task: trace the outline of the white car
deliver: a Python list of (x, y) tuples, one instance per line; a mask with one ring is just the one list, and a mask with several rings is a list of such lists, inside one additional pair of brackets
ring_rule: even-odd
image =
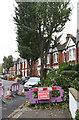
[(25, 90), (29, 90), (33, 85), (38, 84), (39, 81), (40, 83), (40, 78), (36, 77), (30, 77), (30, 78), (24, 85)]

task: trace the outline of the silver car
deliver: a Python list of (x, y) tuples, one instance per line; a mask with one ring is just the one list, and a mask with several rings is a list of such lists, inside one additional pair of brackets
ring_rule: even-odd
[(37, 82), (40, 82), (40, 78), (36, 77), (30, 77), (30, 78), (24, 85), (25, 90), (28, 90), (33, 86), (39, 83)]

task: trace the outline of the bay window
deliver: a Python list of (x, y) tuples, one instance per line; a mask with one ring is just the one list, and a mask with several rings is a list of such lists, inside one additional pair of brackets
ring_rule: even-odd
[(54, 63), (58, 63), (58, 53), (54, 53)]

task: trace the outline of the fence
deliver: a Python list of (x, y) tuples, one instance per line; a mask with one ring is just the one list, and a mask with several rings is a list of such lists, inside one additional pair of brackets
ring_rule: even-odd
[(10, 88), (11, 94), (11, 95), (15, 93), (18, 93), (19, 89), (19, 83), (13, 83)]
[[(39, 103), (43, 103), (56, 102), (62, 102), (63, 101), (62, 97), (63, 97), (64, 90), (60, 87), (58, 86), (54, 86), (56, 87), (43, 87), (35, 88), (31, 88), (27, 93), (28, 99), (30, 99), (30, 103), (32, 104)], [(49, 97), (47, 101), (46, 98), (42, 99), (39, 99), (39, 96), (38, 97), (34, 99), (33, 97), (33, 93), (36, 92), (38, 92), (39, 95), (39, 90), (40, 91), (49, 91), (49, 94), (47, 93), (43, 93), (43, 92), (41, 93), (45, 95), (43, 96), (44, 98), (47, 94), (47, 97), (49, 95)], [(56, 91), (57, 90), (60, 92), (60, 96), (56, 97), (52, 97), (52, 91)]]

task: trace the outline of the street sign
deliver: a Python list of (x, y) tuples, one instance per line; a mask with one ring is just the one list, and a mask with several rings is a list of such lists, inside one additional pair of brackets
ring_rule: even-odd
[(50, 97), (49, 92), (49, 91), (38, 91), (38, 98), (39, 100), (50, 99), (49, 95)]

